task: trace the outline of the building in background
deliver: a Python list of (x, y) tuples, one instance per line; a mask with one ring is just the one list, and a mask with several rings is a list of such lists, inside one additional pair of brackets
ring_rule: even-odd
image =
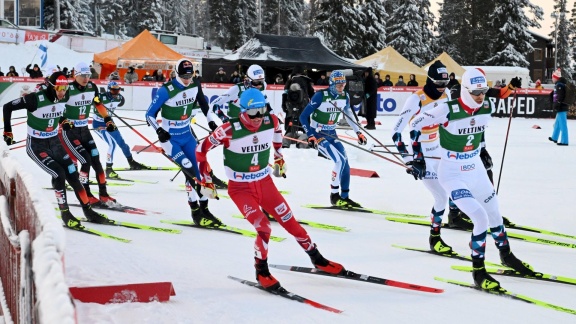
[(43, 21), (41, 13), (42, 12), (43, 0), (0, 0), (0, 17), (9, 21), (19, 26), (38, 27), (42, 26)]

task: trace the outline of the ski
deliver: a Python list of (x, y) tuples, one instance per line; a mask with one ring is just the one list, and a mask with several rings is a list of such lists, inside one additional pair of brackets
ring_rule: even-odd
[(159, 170), (163, 170), (176, 171), (180, 170), (180, 168), (176, 166), (174, 167), (149, 167), (145, 169), (135, 170), (128, 167), (113, 168), (114, 171), (144, 171)]
[[(174, 234), (179, 234), (183, 231), (177, 229), (173, 229), (151, 226), (135, 223), (123, 222), (114, 220), (110, 220), (111, 222), (112, 223), (100, 224), (98, 225), (105, 225), (120, 226), (128, 228), (144, 230)], [(79, 219), (84, 222), (89, 222), (88, 218), (83, 217)]]
[(310, 204), (302, 205), (302, 207), (314, 209), (321, 209), (338, 210), (358, 212), (369, 213), (373, 214), (386, 215), (390, 215), (403, 217), (416, 218), (426, 218), (427, 216), (411, 214), (403, 213), (399, 213), (380, 210), (374, 209), (369, 209), (361, 207), (350, 207), (330, 206)]
[(520, 230), (537, 233), (553, 236), (563, 237), (565, 238), (576, 239), (576, 235), (572, 235), (555, 232), (542, 229), (538, 228), (531, 227), (519, 225), (512, 223), (505, 227), (508, 229), (515, 229)]
[(152, 184), (156, 184), (159, 182), (157, 181), (150, 181), (134, 179), (116, 178), (106, 178), (107, 182), (107, 184), (112, 184), (108, 181), (117, 181), (124, 182), (137, 183)]
[[(151, 211), (124, 205), (116, 203), (114, 205), (110, 206), (99, 202), (91, 206), (96, 209), (102, 209), (121, 212), (131, 214), (146, 215), (151, 213), (154, 214), (163, 214), (160, 212)], [(70, 203), (67, 205), (77, 207), (82, 207), (82, 205), (78, 203)]]
[[(507, 231), (508, 238), (513, 238), (521, 240), (528, 242), (541, 244), (551, 246), (556, 246), (574, 249), (576, 249), (576, 244), (556, 241), (536, 237), (522, 234), (514, 233)], [(426, 226), (430, 226), (429, 221), (424, 220), (412, 219), (396, 217), (386, 217), (386, 219), (390, 221), (404, 223), (409, 224)], [(443, 223), (442, 228), (464, 231), (470, 232), (469, 230), (465, 230), (460, 228), (453, 228), (449, 227), (447, 223)]]
[[(306, 225), (314, 228), (318, 228), (322, 229), (339, 231), (344, 232), (348, 232), (351, 230), (347, 228), (339, 226), (321, 223), (314, 222), (306, 220), (299, 219), (297, 220), (299, 224)], [(236, 214), (231, 217), (237, 218), (244, 219), (243, 215)], [(276, 220), (272, 218), (268, 217), (268, 219), (272, 222), (276, 222)]]
[[(162, 223), (191, 227), (201, 229), (219, 231), (231, 233), (254, 238), (257, 237), (257, 233), (253, 231), (247, 230), (242, 229), (226, 225), (223, 225), (219, 227), (205, 227), (197, 225), (191, 220), (161, 220)], [(285, 241), (285, 238), (273, 236), (270, 236), (270, 240), (277, 242)]]
[(64, 225), (63, 226), (67, 229), (68, 229), (88, 234), (95, 235), (100, 237), (114, 240), (119, 241), (124, 243), (128, 243), (132, 241), (131, 240), (111, 235), (94, 229), (85, 227), (86, 226), (81, 225), (77, 227), (68, 227)]
[[(465, 261), (469, 261), (470, 263), (473, 259), (469, 256), (463, 255), (456, 252), (452, 251), (452, 253), (440, 253), (433, 251), (429, 249), (425, 249), (414, 247), (410, 247), (393, 244), (392, 243), (392, 247), (408, 250), (431, 254), (432, 255), (440, 256)], [(485, 260), (485, 265), (497, 267), (503, 267), (501, 266), (503, 265), (486, 261)]]
[[(548, 274), (543, 273), (535, 272), (535, 276), (525, 276), (518, 272), (511, 269), (491, 268), (486, 268), (486, 271), (491, 274), (521, 278), (522, 278), (560, 283), (572, 285), (576, 285), (576, 279)], [(473, 268), (468, 266), (452, 266), (451, 268), (455, 270), (468, 272), (472, 272)]]
[[(107, 182), (107, 186), (120, 186), (124, 187), (126, 186), (130, 186), (134, 185), (134, 183), (122, 182)], [(93, 180), (89, 180), (89, 185), (98, 185), (98, 183), (97, 182)]]
[(517, 294), (506, 290), (502, 288), (498, 291), (490, 290), (484, 290), (480, 288), (473, 284), (468, 283), (454, 280), (437, 277), (433, 278), (439, 281), (444, 282), (455, 285), (469, 288), (490, 294), (497, 295), (508, 298), (522, 301), (542, 307), (559, 311), (571, 314), (576, 316), (576, 310), (555, 305), (523, 295)]
[(347, 269), (345, 274), (337, 275), (328, 273), (315, 268), (270, 264), (269, 267), (287, 271), (326, 276), (336, 278), (348, 279), (358, 281), (390, 286), (393, 287), (432, 293), (441, 293), (445, 290), (436, 288), (424, 286), (408, 283), (387, 279), (375, 277), (363, 274), (358, 274), (348, 270)]
[(281, 287), (275, 290), (268, 290), (264, 288), (259, 284), (251, 281), (238, 278), (232, 276), (228, 276), (228, 278), (249, 286), (256, 288), (269, 293), (275, 295), (282, 297), (312, 306), (316, 308), (325, 310), (336, 313), (342, 313), (343, 311), (319, 303), (302, 296), (289, 292), (285, 288)]

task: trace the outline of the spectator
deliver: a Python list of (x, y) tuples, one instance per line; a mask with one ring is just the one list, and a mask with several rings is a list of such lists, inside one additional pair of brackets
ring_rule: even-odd
[(322, 74), (318, 80), (316, 81), (316, 85), (327, 86), (329, 85), (329, 82), (325, 74)]
[(193, 82), (196, 83), (200, 83), (202, 79), (202, 77), (199, 70), (195, 70), (193, 77)]
[(149, 71), (147, 71), (144, 76), (143, 75), (142, 81), (155, 81), (155, 78), (151, 76)]
[(242, 79), (239, 74), (238, 71), (235, 70), (232, 74), (229, 80), (229, 83), (236, 84), (242, 82)]
[(33, 65), (32, 64), (28, 64), (28, 65), (26, 68), (26, 72), (29, 74), (30, 78), (42, 78), (43, 76), (43, 74), (38, 65), (39, 64), (34, 64), (33, 68), (29, 68)]
[(498, 89), (502, 88), (502, 84), (500, 80), (497, 80), (495, 83), (494, 87), (492, 87)]
[(415, 75), (414, 74), (410, 74), (410, 79), (407, 85), (408, 86), (413, 86), (417, 87), (419, 85), (415, 78)]
[(91, 74), (90, 79), (99, 79), (99, 75), (96, 71), (91, 65), (90, 68)]
[(557, 112), (552, 135), (548, 139), (558, 145), (565, 146), (569, 146), (569, 139), (567, 123), (567, 115), (569, 106), (566, 102), (567, 96), (567, 81), (561, 74), (561, 69), (559, 68), (552, 74), (552, 79), (555, 85), (554, 90), (550, 94), (550, 101), (552, 102), (554, 110)]
[(452, 87), (453, 87), (460, 84), (458, 80), (455, 78), (455, 74), (453, 71), (449, 76), (449, 82), (447, 86), (448, 89), (452, 89)]
[(63, 74), (67, 77), (65, 78), (70, 78), (70, 72), (67, 67), (64, 67), (62, 70)]
[(379, 87), (383, 86), (383, 82), (381, 78), (380, 79), (380, 75), (377, 71), (375, 74), (374, 72), (374, 78), (376, 82), (377, 86), (378, 87)]
[(9, 69), (8, 73), (6, 73), (6, 77), (18, 77), (19, 75), (16, 71), (14, 66), (10, 66)]
[(387, 74), (385, 77), (385, 79), (382, 84), (382, 86), (393, 86), (393, 84), (391, 80), (390, 79), (390, 75)]
[(0, 77), (4, 77), (4, 73), (1, 71), (1, 67), (0, 69)]
[(176, 73), (173, 69), (173, 71), (171, 71), (170, 76), (170, 81), (174, 80), (176, 77)]
[(218, 72), (216, 74), (214, 80), (215, 83), (225, 83), (228, 81), (226, 77), (226, 73), (222, 67), (220, 67)]
[(282, 85), (284, 84), (284, 80), (282, 74), (278, 73), (275, 78), (274, 84)]
[(155, 71), (155, 81), (160, 82), (165, 82), (166, 80), (166, 78), (161, 69), (159, 69)]
[(238, 63), (235, 68), (235, 69), (238, 73), (242, 80), (244, 77), (245, 73), (243, 72), (243, 68), (241, 64), (239, 63)]
[(401, 74), (398, 79), (398, 82), (394, 85), (397, 86), (406, 86), (406, 83), (404, 82), (403, 77)]
[(124, 81), (128, 84), (138, 81), (138, 76), (136, 72), (135, 71), (134, 67), (130, 66), (124, 76)]
[(120, 80), (120, 79), (119, 75), (118, 70), (116, 70), (112, 72), (109, 76), (109, 80)]
[(541, 84), (541, 80), (539, 79), (537, 80), (536, 80), (534, 88), (537, 89), (543, 89), (543, 86)]
[(377, 85), (376, 80), (372, 74), (374, 72), (370, 66), (364, 73), (365, 96), (366, 100), (364, 101), (366, 105), (365, 116), (367, 120), (367, 124), (364, 129), (371, 130), (375, 130), (375, 120), (377, 113)]

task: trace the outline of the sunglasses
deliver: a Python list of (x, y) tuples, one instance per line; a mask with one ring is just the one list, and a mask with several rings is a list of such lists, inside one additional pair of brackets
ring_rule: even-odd
[(184, 75), (180, 75), (178, 76), (182, 79), (190, 79), (194, 76), (191, 74), (182, 74)]
[(58, 92), (63, 91), (67, 91), (68, 89), (68, 85), (56, 85), (58, 86), (54, 86), (54, 90)]
[(258, 118), (262, 117), (267, 110), (267, 107), (262, 107), (260, 108), (252, 108), (246, 111), (247, 114), (250, 119)]
[(487, 88), (482, 88), (474, 90), (469, 90), (469, 93), (474, 96), (476, 96), (485, 95), (489, 90), (489, 88), (485, 87)]
[(110, 91), (112, 93), (117, 94), (119, 93), (121, 89), (119, 88), (111, 88)]
[(444, 87), (448, 85), (449, 81), (450, 80), (435, 80), (429, 77), (428, 77), (432, 82), (433, 80), (433, 84), (440, 87)]
[(251, 83), (253, 86), (258, 86), (263, 84), (262, 81), (260, 81), (252, 80)]

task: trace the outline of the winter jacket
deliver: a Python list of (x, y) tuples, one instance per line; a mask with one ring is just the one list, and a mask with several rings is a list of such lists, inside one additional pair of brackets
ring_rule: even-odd
[(138, 81), (138, 75), (134, 72), (128, 72), (124, 75), (124, 79), (126, 83), (130, 84), (134, 82)]
[(554, 91), (550, 93), (550, 99), (553, 105), (553, 107), (557, 112), (561, 112), (568, 111), (568, 106), (565, 102), (567, 92), (566, 79), (562, 77), (555, 83)]
[[(32, 64), (28, 64), (27, 68), (26, 66), (26, 71), (30, 76), (30, 78), (41, 78), (43, 77), (43, 73), (42, 72), (37, 64), (34, 65), (34, 68), (32, 68), (31, 69)], [(34, 70), (35, 67), (38, 70)]]
[(6, 77), (18, 77), (19, 75), (16, 71), (14, 66), (10, 66), (9, 71), (6, 73)]

